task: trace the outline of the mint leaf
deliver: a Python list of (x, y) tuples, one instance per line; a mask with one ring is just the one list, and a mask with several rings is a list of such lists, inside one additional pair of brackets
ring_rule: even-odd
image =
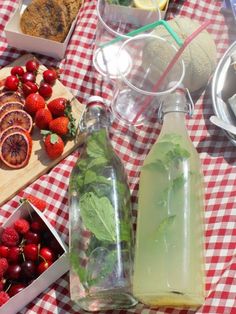
[(186, 149), (182, 147), (182, 142), (181, 144), (182, 137), (178, 135), (172, 134), (166, 134), (153, 148), (150, 152), (150, 158), (152, 161), (148, 163), (144, 163), (143, 169), (151, 171), (163, 171), (168, 170), (170, 166), (178, 166), (178, 163), (190, 157), (190, 153)]
[(89, 287), (93, 285), (97, 285), (102, 284), (103, 281), (107, 279), (110, 274), (115, 270), (115, 267), (117, 259), (117, 251), (113, 250), (108, 251), (107, 249), (100, 247), (98, 247), (93, 251), (89, 257), (87, 268), (87, 273), (86, 280)]
[(172, 183), (172, 189), (175, 190), (181, 188), (184, 184), (186, 180), (185, 179), (183, 175), (183, 174), (179, 176), (174, 179)]
[(173, 144), (179, 144), (182, 138), (182, 136), (174, 133), (167, 133), (169, 134), (165, 134), (160, 140), (159, 143), (167, 142), (169, 143), (171, 142)]
[(120, 225), (120, 235), (121, 241), (125, 241), (129, 242), (131, 239), (131, 228), (129, 224), (124, 222), (121, 222)]
[(114, 209), (107, 197), (103, 197), (99, 198), (93, 192), (89, 192), (84, 194), (81, 198), (79, 203), (81, 216), (85, 227), (95, 235), (98, 240), (104, 240), (112, 242), (116, 242), (116, 235), (115, 214)]
[(87, 159), (82, 159), (82, 158), (78, 160), (77, 165), (77, 166), (81, 172), (86, 171), (88, 162)]
[(84, 184), (100, 183), (104, 184), (108, 184), (110, 185), (111, 183), (106, 177), (97, 175), (94, 171), (89, 170), (87, 171), (86, 171), (84, 179)]
[(155, 241), (159, 241), (160, 239), (163, 235), (163, 234), (167, 232), (169, 227), (172, 225), (176, 217), (176, 215), (171, 215), (167, 217), (162, 220), (157, 229), (155, 232)]
[(108, 3), (111, 4), (126, 6), (128, 6), (132, 4), (132, 1), (130, 0), (108, 0)]
[(81, 266), (80, 265), (79, 259), (78, 252), (73, 252), (73, 250), (72, 249), (69, 255), (70, 263), (74, 272), (79, 276), (81, 283), (84, 283), (86, 278), (86, 269)]
[(111, 155), (111, 151), (109, 145), (108, 147), (107, 134), (105, 129), (102, 129), (97, 132), (92, 133), (89, 137), (88, 139), (87, 146), (87, 153), (89, 157), (97, 158), (102, 157), (107, 159), (108, 160), (110, 159)]
[(161, 160), (157, 159), (156, 161), (149, 163), (143, 166), (142, 169), (150, 171), (161, 171), (161, 172), (166, 170), (165, 166)]
[(92, 159), (88, 164), (87, 167), (87, 169), (97, 166), (101, 166), (106, 164), (107, 163), (107, 159), (105, 157), (101, 156), (100, 157)]

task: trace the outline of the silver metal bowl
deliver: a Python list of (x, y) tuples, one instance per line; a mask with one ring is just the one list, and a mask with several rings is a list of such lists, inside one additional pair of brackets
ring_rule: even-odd
[[(213, 109), (216, 115), (223, 120), (228, 123), (236, 126), (236, 117), (233, 112), (227, 100), (224, 96), (225, 92), (229, 85), (229, 71), (230, 65), (232, 61), (232, 55), (236, 53), (236, 42), (234, 42), (228, 49), (223, 56), (219, 62), (215, 71), (212, 82), (212, 91)], [(236, 146), (236, 136), (231, 133), (227, 131), (224, 131), (231, 142)], [(234, 92), (236, 95), (236, 70), (235, 72), (235, 77), (233, 81), (231, 79), (231, 83), (235, 81), (235, 88)]]

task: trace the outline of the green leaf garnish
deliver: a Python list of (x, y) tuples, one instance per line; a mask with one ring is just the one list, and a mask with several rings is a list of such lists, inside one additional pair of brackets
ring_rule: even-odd
[(81, 283), (84, 283), (86, 278), (86, 269), (80, 265), (80, 263), (78, 253), (77, 251), (75, 252), (74, 253), (73, 248), (69, 254), (70, 263), (74, 272), (79, 276)]
[[(107, 278), (107, 276), (113, 272), (117, 258), (117, 252), (114, 250), (110, 250), (112, 251), (108, 251), (108, 253), (101, 266), (99, 270), (99, 272), (95, 277), (94, 274), (90, 270), (88, 266), (87, 271), (86, 281), (88, 286), (90, 287), (93, 285), (97, 285), (103, 282), (105, 278), (106, 280)], [(89, 259), (90, 260), (91, 258), (91, 254)], [(95, 250), (100, 249), (98, 248), (94, 250), (97, 251)]]
[(116, 237), (115, 212), (113, 207), (107, 197), (103, 197), (99, 198), (93, 192), (89, 192), (84, 194), (81, 198), (79, 203), (81, 216), (83, 220), (85, 227), (95, 235), (97, 239), (102, 240), (113, 242), (116, 242)]
[(143, 169), (145, 170), (154, 171), (163, 171), (168, 170), (171, 166), (178, 167), (179, 163), (180, 162), (190, 157), (190, 155), (189, 151), (182, 147), (181, 140), (182, 140), (181, 136), (180, 136), (173, 134), (167, 134), (154, 146), (150, 153), (150, 156), (154, 155), (159, 157), (150, 163), (144, 163)]
[(163, 234), (167, 232), (169, 227), (172, 225), (176, 217), (176, 215), (171, 215), (167, 217), (162, 220), (157, 229), (155, 232), (155, 241), (159, 241), (163, 236)]

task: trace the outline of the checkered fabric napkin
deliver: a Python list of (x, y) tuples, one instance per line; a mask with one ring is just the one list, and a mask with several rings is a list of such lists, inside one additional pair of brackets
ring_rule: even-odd
[[(188, 129), (191, 137), (200, 155), (205, 177), (206, 195), (205, 222), (206, 271), (207, 279), (206, 284), (207, 294), (205, 304), (195, 313), (228, 314), (236, 314), (236, 184), (236, 147), (232, 145), (223, 133), (209, 122), (209, 118), (213, 113), (210, 84), (203, 91), (194, 96), (195, 106), (195, 116), (188, 121)], [(65, 58), (59, 62), (47, 57), (37, 56), (46, 66), (59, 66), (62, 70), (61, 81), (80, 101), (85, 102), (90, 95), (100, 95), (110, 101), (112, 94), (111, 88), (94, 69), (92, 64), (93, 44), (95, 34), (97, 19), (95, 12), (96, 1), (85, 0), (79, 16), (75, 30), (69, 44)], [(48, 173), (37, 180), (0, 208), (0, 223), (4, 221), (18, 205), (20, 197), (27, 193), (31, 193), (45, 200), (48, 206), (45, 214), (49, 220), (55, 227), (64, 241), (68, 243), (68, 216), (67, 191), (70, 172), (80, 152), (76, 151), (61, 162)], [(146, 155), (159, 134), (160, 126), (154, 118), (143, 126), (135, 129), (114, 121), (110, 134), (115, 150), (124, 163), (128, 176), (133, 202), (133, 222), (135, 225), (136, 218), (138, 185), (140, 168)], [(218, 58), (220, 58), (231, 42), (235, 40), (235, 26), (230, 15), (223, 16), (220, 11), (222, 1), (214, 0), (193, 0), (179, 1), (170, 1), (167, 19), (179, 14), (201, 22), (208, 20), (212, 22), (208, 29), (214, 37), (217, 46)], [(61, 313), (82, 313), (74, 308), (70, 300), (68, 286), (68, 275), (67, 273), (19, 313), (35, 313), (50, 314)], [(19, 1), (9, 0), (0, 1), (0, 66), (4, 67), (24, 53), (8, 47), (3, 30), (6, 23), (17, 6)], [(134, 309), (108, 312), (116, 314), (132, 313), (153, 314), (157, 313), (192, 314), (189, 310), (165, 309), (151, 310), (139, 303)]]

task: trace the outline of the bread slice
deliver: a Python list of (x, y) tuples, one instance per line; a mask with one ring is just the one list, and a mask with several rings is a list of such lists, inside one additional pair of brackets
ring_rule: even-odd
[(63, 42), (68, 32), (70, 25), (68, 18), (68, 14), (67, 9), (62, 0), (33, 0), (27, 7), (21, 16), (20, 25), (23, 33), (33, 36), (40, 37), (61, 42)]

